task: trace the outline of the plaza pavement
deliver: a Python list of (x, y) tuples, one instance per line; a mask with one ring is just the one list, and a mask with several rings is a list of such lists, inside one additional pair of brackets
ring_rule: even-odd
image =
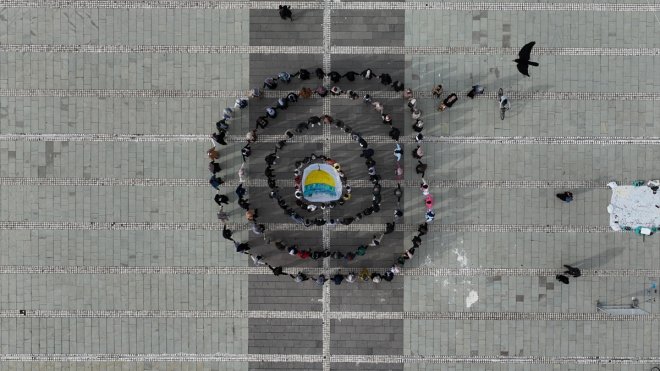
[[(608, 230), (608, 182), (657, 178), (660, 119), (659, 2), (592, 2), (293, 2), (294, 23), (280, 20), (274, 2), (173, 1), (8, 0), (0, 5), (0, 369), (17, 370), (273, 370), (647, 370), (660, 363), (660, 304), (648, 287), (660, 279), (660, 244), (656, 236), (644, 238)], [(240, 94), (283, 69), (292, 72), (300, 67), (387, 72), (418, 92), (426, 124), (424, 145), (438, 218), (405, 273), (390, 284), (301, 285), (276, 277), (237, 254), (220, 236), (204, 155), (219, 112)], [(411, 227), (424, 219), (411, 157), (411, 119), (404, 111), (404, 102), (373, 81), (340, 82), (340, 88), (376, 91), (405, 136), (406, 183), (404, 224), (375, 252), (351, 263), (299, 261), (268, 248), (246, 230), (235, 232), (273, 263), (319, 272), (335, 268), (386, 267), (412, 236)], [(314, 114), (331, 113), (372, 136), (382, 177), (393, 180), (392, 145), (376, 114), (362, 104), (342, 99), (314, 99), (295, 104), (270, 127), (249, 162), (250, 200), (261, 206), (268, 223), (286, 223), (265, 193), (262, 159), (284, 128)], [(368, 195), (363, 166), (351, 160), (360, 153), (356, 144), (328, 128), (308, 133), (320, 140), (289, 144), (277, 170), (280, 179), (292, 172), (285, 166), (312, 152), (325, 152), (342, 163), (356, 186), (354, 200), (330, 215), (355, 212)], [(274, 236), (292, 238), (309, 245), (348, 249), (370, 238), (376, 225), (389, 220), (394, 204), (386, 189), (382, 211), (349, 230), (274, 231)], [(232, 143), (223, 151), (222, 164), (231, 187), (240, 163), (240, 139), (276, 93), (254, 102), (231, 125)], [(537, 41), (532, 78), (522, 78), (511, 61), (517, 48), (531, 40)], [(596, 313), (596, 302), (627, 305), (635, 296), (649, 315), (614, 317)], [(439, 82), (461, 99), (447, 112), (438, 113), (428, 93)], [(563, 287), (553, 278), (567, 262), (582, 267), (584, 276)], [(514, 104), (504, 121), (499, 120), (494, 92), (502, 86)], [(487, 94), (472, 101), (463, 96), (475, 82), (486, 86)], [(553, 194), (570, 189), (576, 195), (573, 204), (561, 204)], [(241, 212), (232, 204), (232, 223), (242, 223)], [(303, 86), (295, 80), (288, 89)]]

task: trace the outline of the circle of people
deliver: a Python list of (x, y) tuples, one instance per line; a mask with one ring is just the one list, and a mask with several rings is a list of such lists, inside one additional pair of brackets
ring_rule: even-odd
[[(308, 226), (316, 226), (341, 224), (348, 225), (371, 213), (380, 211), (381, 192), (380, 177), (376, 172), (373, 149), (369, 148), (366, 140), (343, 121), (327, 115), (311, 116), (306, 122), (301, 122), (292, 130), (286, 130), (285, 138), (276, 143), (275, 150), (264, 158), (267, 164), (265, 172), (271, 191), (269, 195), (296, 223)], [(313, 127), (332, 124), (351, 136), (361, 147), (373, 186), (372, 205), (354, 216), (327, 220), (322, 218), (306, 219), (289, 207), (281, 196), (272, 166), (277, 163), (278, 153), (296, 133), (300, 134)], [(377, 79), (384, 85), (392, 87), (396, 92), (401, 92), (414, 121), (412, 128), (416, 133), (415, 140), (417, 144), (411, 155), (418, 160), (415, 170), (421, 177), (420, 190), (424, 198), (426, 208), (425, 223), (419, 225), (416, 235), (412, 239), (413, 246), (398, 257), (393, 265), (382, 274), (363, 270), (359, 273), (351, 272), (347, 274), (337, 273), (328, 277), (324, 273), (313, 277), (302, 272), (287, 274), (282, 266), (274, 267), (267, 263), (261, 255), (252, 254), (248, 243), (234, 240), (232, 231), (226, 227), (230, 217), (224, 210), (224, 204), (228, 204), (229, 196), (219, 193), (224, 180), (217, 175), (221, 171), (218, 148), (227, 144), (226, 139), (230, 121), (238, 111), (247, 108), (249, 99), (262, 98), (262, 91), (258, 88), (251, 89), (248, 96), (237, 98), (233, 108), (224, 108), (222, 118), (216, 124), (217, 131), (211, 135), (213, 147), (206, 152), (210, 160), (209, 169), (212, 174), (209, 182), (218, 192), (213, 199), (219, 206), (218, 219), (225, 223), (222, 232), (224, 238), (234, 242), (236, 252), (250, 255), (255, 265), (267, 265), (275, 275), (288, 275), (296, 281), (301, 282), (311, 279), (322, 285), (329, 280), (339, 285), (342, 281), (355, 282), (357, 278), (377, 283), (382, 280), (391, 281), (407, 260), (411, 259), (421, 243), (421, 237), (427, 233), (429, 224), (435, 217), (433, 197), (430, 193), (429, 184), (423, 179), (428, 165), (422, 162), (424, 154), (422, 148), (424, 122), (421, 118), (422, 114), (412, 89), (405, 89), (403, 83), (393, 80), (387, 72), (377, 75), (369, 68), (359, 73), (352, 71), (342, 74), (335, 71), (325, 73), (320, 67), (313, 71), (317, 79), (327, 79), (336, 85), (342, 78), (353, 82), (358, 76), (366, 80)], [(305, 86), (297, 92), (290, 92), (265, 109), (265, 115), (257, 117), (256, 127), (246, 134), (246, 145), (240, 150), (244, 161), (238, 172), (239, 184), (235, 191), (238, 197), (238, 205), (245, 210), (245, 217), (252, 225), (252, 232), (262, 235), (267, 243), (274, 243), (277, 248), (303, 259), (335, 258), (350, 261), (356, 257), (365, 255), (368, 247), (378, 247), (384, 235), (394, 232), (396, 223), (404, 215), (399, 203), (403, 192), (399, 182), (393, 193), (397, 199), (393, 222), (385, 224), (385, 231), (380, 236), (374, 235), (370, 243), (360, 245), (355, 251), (344, 253), (338, 251), (302, 249), (295, 244), (289, 244), (281, 240), (272, 241), (265, 236), (266, 226), (258, 221), (258, 210), (253, 208), (245, 196), (247, 191), (243, 184), (245, 180), (245, 162), (252, 153), (251, 144), (258, 140), (257, 130), (266, 128), (271, 120), (277, 118), (279, 112), (285, 110), (300, 98), (310, 98), (316, 94), (320, 97), (344, 95), (353, 100), (361, 98), (357, 92), (350, 90), (345, 91), (334, 85), (330, 87), (322, 84), (313, 90)], [(393, 126), (391, 115), (385, 112), (384, 106), (366, 93), (361, 100), (380, 114), (383, 124), (389, 126), (389, 135), (395, 142), (394, 155), (396, 159), (395, 175), (397, 180), (403, 180), (403, 168), (400, 164), (403, 152), (399, 142), (400, 130)], [(264, 80), (263, 89), (276, 90), (279, 84), (289, 84), (293, 77), (308, 81), (312, 75), (306, 68), (295, 73), (281, 72), (275, 77), (269, 77)], [(294, 176), (301, 167), (316, 159), (335, 162), (325, 156), (313, 154), (295, 163)], [(440, 102), (437, 110), (442, 111), (452, 107), (459, 97), (453, 92)], [(331, 208), (350, 199), (350, 185), (344, 194), (337, 202), (323, 203), (318, 206), (322, 209)], [(299, 187), (295, 192), (298, 206), (310, 212), (316, 211), (317, 206), (303, 203)], [(466, 94), (471, 98), (484, 93), (483, 87), (476, 85)], [(434, 98), (442, 99), (443, 87), (438, 84), (431, 93)]]

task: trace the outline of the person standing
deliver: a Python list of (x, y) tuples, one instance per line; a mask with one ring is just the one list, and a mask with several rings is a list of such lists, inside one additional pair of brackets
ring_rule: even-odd
[(226, 223), (223, 227), (222, 234), (223, 238), (227, 239), (228, 240), (234, 241), (233, 236), (232, 238), (233, 232), (229, 229), (227, 228)]
[(401, 134), (399, 129), (392, 126), (389, 132), (389, 135), (391, 139), (398, 142)]
[(255, 266), (263, 265), (267, 264), (266, 263), (261, 255), (250, 255), (251, 258)]
[(386, 73), (384, 73), (378, 76), (378, 77), (381, 83), (386, 86), (392, 84), (392, 79), (390, 75)]
[(347, 73), (342, 76), (342, 77), (346, 77), (348, 81), (354, 81), (356, 76), (360, 75), (356, 72), (352, 71), (348, 71)]
[(291, 81), (291, 76), (288, 72), (284, 71), (278, 73), (278, 80), (279, 80), (287, 84), (289, 84)]
[(443, 87), (441, 84), (434, 87), (434, 89), (432, 91), (432, 96), (437, 99), (438, 99), (442, 96), (443, 92)]
[(219, 206), (223, 206), (223, 204), (228, 204), (229, 199), (226, 195), (222, 194), (217, 194), (214, 196), (214, 200)]
[(484, 90), (485, 90), (482, 85), (477, 84), (477, 85), (472, 86), (472, 88), (467, 94), (467, 96), (474, 100), (475, 95), (480, 95), (484, 94)]
[(235, 191), (235, 192), (240, 200), (241, 199), (245, 196), (246, 192), (246, 189), (244, 188), (242, 183), (240, 183), (237, 187)]
[(424, 126), (424, 124), (423, 120), (416, 120), (412, 127), (415, 132), (419, 133), (423, 130)]
[(215, 176), (217, 175), (213, 174), (209, 180), (210, 185), (214, 188), (214, 189), (219, 190), (219, 187), (225, 182), (220, 178)]
[(251, 152), (251, 146), (249, 142), (248, 144), (247, 144), (241, 149), (241, 153), (244, 163), (249, 156), (250, 158)]
[(294, 278), (295, 282), (300, 283), (301, 283), (309, 279), (309, 277), (305, 274), (302, 272), (298, 272), (297, 275), (290, 274), (290, 277)]
[(327, 74), (327, 75), (333, 83), (338, 83), (341, 79), (342, 75), (339, 73), (335, 71), (332, 71)]
[(248, 209), (245, 214), (246, 219), (250, 222), (254, 222), (256, 217), (258, 217), (256, 209)]
[(381, 236), (373, 235), (371, 243), (370, 242), (369, 246), (375, 247), (379, 246), (384, 236), (384, 234), (379, 235)]
[(265, 109), (265, 110), (267, 117), (273, 119), (277, 117), (277, 110), (273, 107), (270, 106)]
[(225, 223), (229, 221), (229, 215), (224, 210), (223, 205), (220, 205), (220, 209), (217, 213), (217, 217), (221, 222)]
[(219, 153), (214, 147), (208, 150), (207, 151), (207, 155), (213, 162), (213, 160), (217, 160), (219, 157)]
[(413, 158), (418, 159), (422, 159), (423, 155), (424, 155), (423, 150), (421, 146), (417, 145), (417, 146), (412, 152), (412, 154)]
[(301, 79), (302, 80), (306, 80), (310, 79), (310, 72), (306, 69), (302, 69), (302, 67), (299, 71), (293, 74), (293, 77), (297, 77)]
[(208, 168), (211, 173), (214, 174), (215, 174), (221, 171), (221, 169), (220, 164), (216, 163), (215, 161), (211, 161), (209, 164)]
[(425, 196), (429, 195), (430, 191), (429, 190), (429, 186), (427, 182), (423, 179), (422, 178), (422, 182), (420, 186), (420, 191), (421, 191), (423, 196)]
[(337, 273), (332, 277), (332, 281), (333, 281), (335, 285), (340, 285), (341, 283), (344, 279), (344, 275)]
[(394, 194), (397, 199), (397, 202), (400, 202), (402, 197), (403, 193), (400, 183), (397, 183), (397, 186), (394, 191)]
[(363, 281), (369, 281), (370, 277), (370, 273), (367, 268), (363, 268), (361, 272), (359, 273), (358, 277)]
[(306, 99), (311, 97), (312, 96), (314, 92), (309, 88), (307, 87), (303, 87), (298, 93), (299, 96)]
[(432, 195), (431, 194), (427, 194), (425, 197), (425, 205), (427, 209), (427, 211), (431, 211), (433, 210), (434, 200)]
[(400, 163), (399, 161), (395, 162), (395, 179), (399, 181), (403, 179), (404, 172), (403, 168)]
[(267, 265), (270, 270), (271, 268), (272, 273), (276, 276), (282, 275), (286, 275), (283, 270), (283, 267), (281, 266), (274, 267), (270, 265)]
[(278, 84), (277, 83), (274, 78), (270, 77), (268, 77), (264, 80), (263, 87), (264, 89), (268, 89), (272, 90), (276, 89)]
[(247, 98), (243, 97), (242, 97), (235, 99), (235, 103), (234, 107), (239, 109), (243, 109), (247, 107), (248, 106), (248, 102)]
[(427, 164), (424, 163), (420, 161), (418, 161), (418, 164), (417, 164), (415, 169), (417, 174), (421, 175), (423, 177), (425, 176), (425, 172), (427, 169)]
[(394, 153), (397, 162), (400, 161), (403, 153), (402, 149), (399, 143), (397, 142), (395, 146)]
[(226, 139), (225, 141), (226, 134), (226, 130), (218, 130), (218, 133), (214, 133), (211, 135), (212, 141), (214, 145), (214, 148), (216, 148), (220, 145), (226, 146), (227, 144)]

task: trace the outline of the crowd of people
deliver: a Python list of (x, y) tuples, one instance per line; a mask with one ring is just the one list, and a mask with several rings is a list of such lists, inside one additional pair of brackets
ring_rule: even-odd
[[(311, 116), (306, 122), (302, 122), (292, 129), (286, 130), (284, 138), (276, 143), (274, 151), (265, 156), (266, 167), (265, 173), (270, 191), (270, 196), (295, 223), (307, 226), (321, 226), (327, 224), (337, 224), (348, 225), (380, 210), (382, 195), (381, 178), (376, 171), (375, 153), (363, 136), (341, 120), (335, 119), (328, 115)], [(279, 158), (278, 153), (294, 135), (303, 133), (317, 125), (334, 125), (352, 137), (362, 148), (362, 153), (373, 187), (371, 205), (353, 216), (326, 220), (322, 218), (305, 218), (286, 203), (277, 184), (274, 168)], [(369, 68), (359, 73), (352, 71), (343, 74), (333, 71), (326, 73), (320, 68), (316, 68), (313, 75), (320, 79), (328, 78), (335, 86), (320, 85), (314, 90), (304, 87), (297, 92), (291, 92), (266, 108), (264, 114), (256, 118), (256, 127), (246, 133), (246, 143), (241, 150), (244, 162), (252, 155), (251, 145), (258, 140), (258, 131), (268, 127), (269, 121), (277, 118), (279, 113), (286, 109), (300, 98), (308, 98), (314, 95), (324, 97), (330, 94), (334, 96), (344, 95), (353, 100), (361, 98), (355, 91), (340, 89), (336, 84), (342, 80), (353, 81), (358, 77), (368, 80), (375, 79), (398, 92), (402, 92), (413, 119), (417, 145), (412, 156), (417, 160), (416, 173), (422, 176), (420, 189), (425, 200), (427, 223), (434, 220), (433, 197), (430, 193), (428, 184), (423, 178), (428, 166), (422, 161), (424, 154), (421, 144), (423, 140), (422, 112), (418, 107), (412, 91), (404, 88), (403, 83), (393, 80), (389, 74), (384, 73), (377, 75)], [(402, 189), (399, 183), (393, 192), (397, 200), (393, 222), (386, 223), (383, 234), (372, 236), (371, 242), (357, 246), (356, 250), (348, 252), (304, 249), (279, 239), (273, 241), (265, 235), (266, 226), (259, 222), (259, 211), (252, 206), (246, 196), (247, 190), (244, 186), (244, 165), (239, 170), (239, 184), (235, 191), (238, 198), (238, 205), (245, 210), (245, 217), (251, 225), (253, 233), (263, 236), (264, 240), (275, 245), (280, 250), (303, 259), (316, 259), (327, 258), (351, 260), (364, 255), (369, 248), (378, 248), (385, 234), (393, 233), (396, 224), (404, 214), (400, 205)], [(249, 100), (262, 97), (260, 88), (253, 88), (248, 97), (238, 97), (233, 108), (226, 108), (216, 126), (217, 131), (211, 135), (214, 146), (206, 152), (210, 159), (209, 168), (212, 174), (209, 182), (218, 192), (213, 199), (219, 206), (218, 218), (225, 223), (222, 233), (224, 238), (233, 241), (236, 252), (249, 255), (255, 265), (267, 265), (275, 275), (286, 275), (282, 266), (274, 267), (267, 263), (262, 256), (251, 254), (249, 242), (234, 241), (233, 232), (227, 227), (228, 215), (223, 209), (230, 197), (220, 192), (223, 181), (218, 174), (221, 170), (218, 149), (227, 144), (226, 139), (230, 121), (238, 111), (248, 108)], [(391, 281), (405, 262), (413, 257), (416, 249), (421, 245), (421, 237), (428, 232), (428, 223), (419, 224), (418, 232), (412, 239), (412, 246), (404, 251), (390, 268), (383, 273), (364, 271), (360, 272), (338, 273), (328, 277), (323, 274), (313, 277), (302, 272), (288, 275), (298, 282), (312, 280), (319, 284), (331, 281), (338, 285), (342, 282), (370, 281), (377, 283), (382, 280)], [(391, 115), (385, 112), (385, 107), (367, 94), (362, 97), (363, 102), (371, 105), (381, 116), (383, 123), (389, 125), (389, 134), (395, 142), (394, 152), (396, 159), (395, 176), (397, 180), (403, 180), (403, 168), (400, 163), (403, 153), (399, 142), (400, 132), (393, 124)], [(269, 77), (264, 80), (262, 89), (275, 90), (281, 84), (289, 84), (292, 78), (307, 80), (313, 78), (309, 70), (301, 69), (295, 73), (281, 72), (275, 77)], [(299, 185), (295, 191), (296, 204), (306, 211), (313, 212), (318, 208), (332, 208), (347, 201), (351, 195), (350, 185), (346, 187), (343, 196), (335, 202), (317, 205), (303, 202)], [(313, 161), (323, 161), (332, 165), (339, 165), (326, 156), (313, 154), (295, 164), (294, 173), (297, 179), (303, 166)], [(455, 102), (449, 101), (449, 108)]]

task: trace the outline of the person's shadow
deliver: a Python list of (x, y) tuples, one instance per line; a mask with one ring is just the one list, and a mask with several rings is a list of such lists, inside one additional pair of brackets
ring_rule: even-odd
[(599, 254), (592, 257), (577, 261), (570, 265), (578, 268), (585, 269), (592, 269), (600, 267), (607, 264), (617, 256), (621, 254), (623, 250), (619, 248), (612, 247)]

